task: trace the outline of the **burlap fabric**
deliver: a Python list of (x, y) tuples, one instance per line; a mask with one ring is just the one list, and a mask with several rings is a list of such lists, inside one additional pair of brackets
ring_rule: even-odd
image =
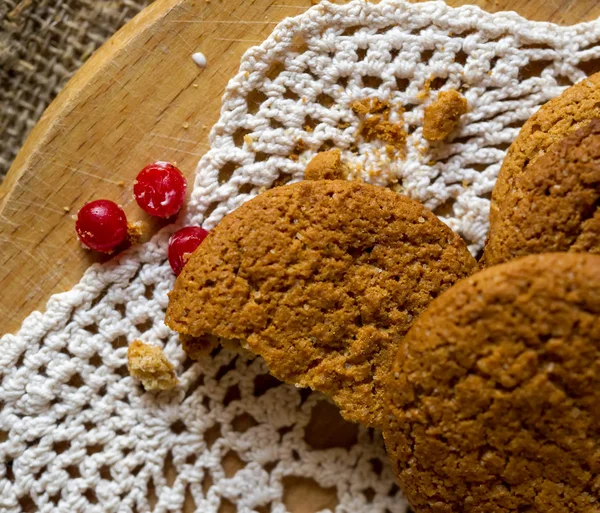
[(31, 129), (48, 105), (72, 75), (93, 52), (120, 27), (153, 0), (0, 0), (0, 106), (0, 179), (4, 176)]

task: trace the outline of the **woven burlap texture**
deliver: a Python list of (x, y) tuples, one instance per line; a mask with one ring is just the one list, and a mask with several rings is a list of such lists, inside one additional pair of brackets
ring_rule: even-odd
[(154, 0), (0, 0), (0, 106), (0, 182), (30, 131), (48, 105), (83, 62), (119, 28)]

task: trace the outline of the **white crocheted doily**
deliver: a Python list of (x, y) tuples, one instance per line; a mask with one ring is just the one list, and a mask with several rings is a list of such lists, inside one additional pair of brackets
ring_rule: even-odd
[[(268, 379), (261, 360), (247, 361), (224, 351), (200, 364), (186, 360), (174, 333), (163, 325), (167, 294), (175, 279), (165, 258), (170, 228), (156, 235), (151, 242), (129, 250), (105, 265), (94, 265), (71, 291), (51, 297), (45, 313), (34, 312), (16, 335), (5, 335), (0, 342), (0, 511), (122, 512), (181, 511), (224, 512), (234, 504), (239, 512), (284, 513), (293, 476), (338, 497), (335, 512), (406, 512), (406, 505), (394, 483), (378, 433), (357, 427), (356, 442), (348, 450), (334, 439), (325, 442), (307, 434), (307, 425), (317, 423), (323, 398)], [(424, 203), (467, 240), (473, 253), (480, 251), (486, 234), (489, 197), (505, 151), (525, 120), (543, 103), (586, 75), (588, 64), (600, 58), (600, 21), (566, 27), (527, 21), (514, 14), (490, 15), (473, 6), (453, 9), (440, 2), (415, 4), (392, 0), (374, 4), (357, 1), (342, 6), (324, 3), (279, 24), (265, 42), (244, 54), (239, 73), (230, 81), (223, 99), (221, 117), (210, 134), (211, 149), (199, 163), (194, 189), (183, 222), (213, 228), (226, 213), (275, 183), (301, 179), (305, 163), (320, 149), (337, 146), (359, 179), (390, 186)], [(405, 160), (390, 159), (379, 143), (357, 138), (359, 119), (349, 106), (352, 101), (376, 97), (405, 110), (403, 122), (409, 135)], [(126, 369), (126, 345), (136, 338), (162, 346), (179, 373), (181, 386), (170, 393), (146, 394)], [(447, 143), (429, 144), (422, 138), (422, 113), (439, 89), (460, 89), (470, 104), (457, 135)], [(425, 95), (427, 81), (433, 90)]]

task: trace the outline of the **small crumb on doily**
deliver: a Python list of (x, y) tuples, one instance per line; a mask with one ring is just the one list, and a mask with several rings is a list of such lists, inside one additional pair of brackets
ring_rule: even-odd
[(203, 53), (199, 52), (197, 52), (192, 55), (193, 62), (194, 61), (200, 68), (204, 69), (206, 67), (207, 63), (206, 57), (205, 57)]
[(134, 340), (129, 346), (127, 354), (127, 365), (131, 376), (141, 381), (142, 384), (146, 390), (151, 391), (171, 390), (179, 383), (173, 366), (168, 360), (160, 347), (148, 345), (138, 340)]
[(296, 161), (299, 159), (299, 155), (307, 149), (307, 146), (304, 140), (300, 139), (299, 138), (296, 142), (296, 143), (294, 148), (289, 156), (290, 160)]
[(400, 120), (394, 123), (389, 120), (391, 108), (387, 101), (376, 98), (352, 102), (350, 106), (353, 111), (361, 116), (362, 121), (359, 133), (367, 142), (377, 140), (386, 143), (386, 147), (397, 151), (402, 159), (406, 156), (406, 148), (407, 134), (403, 124), (403, 109), (398, 109)]
[(435, 101), (425, 109), (424, 118), (423, 135), (427, 140), (438, 141), (446, 139), (450, 133), (454, 131), (458, 126), (462, 115), (466, 113), (468, 109), (467, 101), (457, 90), (441, 91)]
[(307, 180), (328, 180), (343, 179), (346, 171), (346, 167), (341, 161), (341, 153), (339, 149), (333, 149), (328, 151), (317, 153), (310, 161), (306, 167), (304, 177)]
[(143, 234), (144, 224), (140, 221), (133, 223), (127, 223), (127, 239), (130, 244), (134, 244), (139, 243), (142, 238)]

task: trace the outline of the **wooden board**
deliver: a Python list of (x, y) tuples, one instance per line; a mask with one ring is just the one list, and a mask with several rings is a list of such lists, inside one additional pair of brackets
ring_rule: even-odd
[[(312, 4), (311, 0), (158, 0), (123, 28), (88, 61), (44, 114), (16, 159), (0, 190), (0, 333), (15, 331), (25, 316), (35, 309), (43, 309), (50, 294), (70, 289), (90, 264), (102, 257), (82, 250), (75, 237), (72, 216), (87, 201), (105, 196), (123, 205), (130, 219), (149, 222), (151, 230), (158, 227), (137, 209), (129, 188), (138, 171), (153, 160), (173, 160), (191, 179), (198, 160), (207, 148), (207, 134), (218, 116), (221, 95), (228, 80), (236, 71), (241, 56), (248, 47), (261, 42), (281, 19), (301, 13)], [(447, 0), (453, 6), (474, 3), (491, 12), (512, 9), (531, 19), (568, 24), (600, 17), (600, 4), (595, 0)], [(291, 513), (308, 513), (336, 506), (335, 489), (322, 489), (310, 480), (287, 478), (284, 501)], [(344, 422), (335, 410), (324, 404), (315, 410), (313, 432), (318, 432), (315, 443), (353, 443), (356, 427)], [(191, 54), (197, 51), (206, 54), (208, 65), (203, 71), (192, 61)], [(224, 461), (228, 471), (236, 472), (239, 460)], [(236, 507), (230, 503), (223, 503), (220, 513), (232, 513)], [(186, 512), (195, 509), (186, 502)], [(200, 92), (203, 102), (196, 101)]]
[[(228, 80), (236, 71), (241, 56), (248, 47), (261, 42), (281, 19), (301, 13), (312, 4), (311, 0), (158, 0), (123, 28), (87, 62), (43, 115), (16, 159), (0, 189), (0, 333), (14, 331), (31, 311), (43, 308), (50, 294), (71, 289), (91, 262), (107, 258), (82, 250), (75, 237), (72, 216), (86, 201), (101, 197), (110, 198), (123, 205), (130, 220), (147, 219), (135, 204), (130, 191), (133, 178), (145, 164), (157, 159), (175, 161), (190, 179), (198, 160), (207, 148), (207, 133), (218, 116), (221, 95)], [(594, 0), (479, 0), (474, 2), (447, 0), (452, 6), (474, 3), (490, 11), (513, 9), (531, 19), (569, 24), (600, 16), (600, 3)], [(208, 66), (203, 71), (189, 58), (194, 51), (201, 51), (207, 56)], [(199, 91), (205, 101), (197, 101)]]

